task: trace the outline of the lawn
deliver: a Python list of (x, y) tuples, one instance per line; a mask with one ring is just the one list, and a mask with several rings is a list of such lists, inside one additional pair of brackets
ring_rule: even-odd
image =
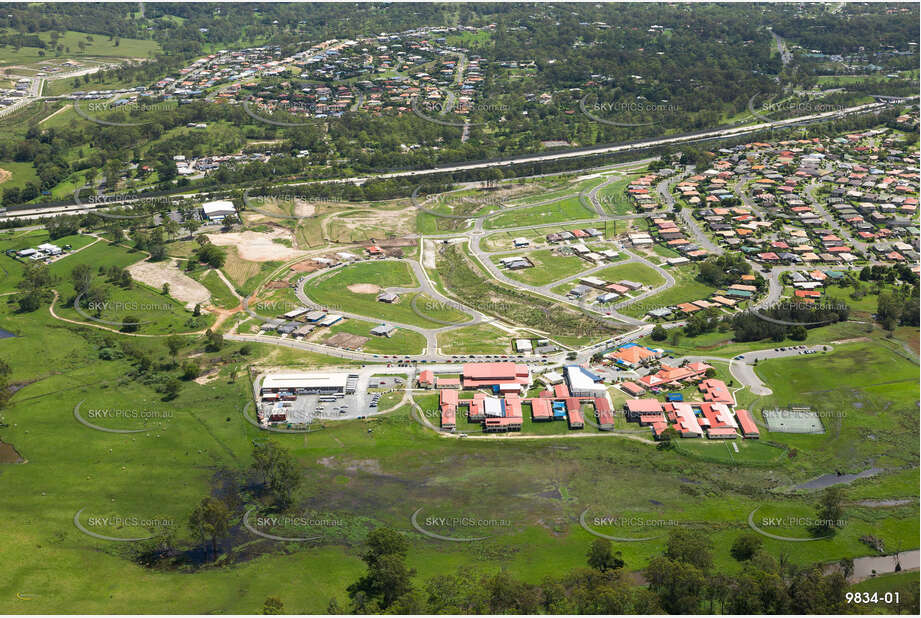
[(675, 285), (662, 292), (646, 298), (635, 306), (628, 306), (621, 309), (624, 314), (634, 317), (640, 317), (651, 309), (671, 306), (681, 303), (709, 298), (716, 289), (696, 280), (698, 269), (696, 265), (691, 264), (668, 268), (668, 272), (675, 278)]
[(442, 354), (507, 354), (510, 350), (510, 335), (502, 330), (484, 323), (481, 323), (444, 332), (438, 335), (438, 345)]
[[(320, 515), (342, 522), (308, 544), (280, 544), (253, 537), (239, 525), (244, 510), (259, 503), (230, 479), (246, 475), (253, 441), (268, 437), (244, 421), (238, 409), (247, 398), (245, 380), (230, 383), (226, 374), (204, 386), (187, 382), (177, 400), (165, 403), (148, 387), (127, 377), (133, 368), (126, 360), (99, 361), (97, 334), (51, 321), (46, 312), (18, 316), (0, 308), (0, 325), (22, 335), (0, 343), (3, 358), (20, 357), (11, 379), (32, 382), (14, 394), (0, 435), (29, 461), (4, 469), (5, 500), (0, 503), (0, 514), (7, 521), (4, 551), (18, 565), (0, 585), (0, 610), (10, 612), (194, 611), (257, 612), (267, 596), (277, 596), (296, 611), (323, 612), (331, 597), (345, 603), (345, 587), (363, 573), (361, 540), (370, 528), (387, 524), (408, 535), (408, 565), (418, 571), (414, 582), (459, 569), (498, 570), (531, 582), (585, 564), (585, 553), (594, 538), (577, 524), (579, 515), (633, 517), (704, 529), (714, 542), (715, 569), (730, 572), (738, 568), (727, 551), (734, 538), (747, 530), (746, 515), (759, 506), (772, 515), (811, 514), (814, 496), (779, 497), (750, 488), (775, 486), (789, 475), (802, 476), (799, 459), (779, 461), (775, 469), (704, 462), (624, 438), (469, 441), (439, 438), (410, 419), (407, 407), (369, 420), (324, 423), (325, 429), (308, 434), (271, 436), (294, 452), (304, 478), (290, 513)], [(134, 563), (130, 543), (109, 543), (83, 535), (73, 526), (74, 513), (84, 508), (81, 524), (90, 527), (90, 518), (111, 515), (167, 520), (175, 525), (179, 547), (190, 548), (196, 543), (186, 523), (192, 506), (209, 493), (235, 502), (232, 535), (223, 544), (224, 565), (218, 568), (151, 569)], [(765, 539), (765, 549), (776, 557), (783, 550), (792, 563), (802, 565), (871, 553), (858, 538), (872, 532), (892, 547), (917, 547), (917, 531), (903, 522), (917, 518), (917, 507), (879, 510), (845, 507), (848, 524), (833, 540), (798, 545)], [(487, 542), (448, 544), (421, 536), (410, 526), (410, 515), (421, 508), (420, 523), (430, 516), (485, 517), (513, 522), (510, 527), (489, 529)], [(134, 436), (97, 432), (73, 421), (71, 409), (82, 400), (87, 410), (116, 408), (170, 412), (169, 421)], [(630, 571), (640, 569), (665, 545), (662, 537), (650, 541), (617, 545)], [(597, 527), (600, 532), (624, 536), (662, 536), (669, 528)], [(91, 529), (112, 536), (143, 535), (146, 529), (99, 524)], [(162, 341), (137, 340), (159, 363), (166, 359)], [(418, 396), (423, 409), (436, 409), (436, 394)], [(299, 571), (297, 581), (276, 577), (277, 572)], [(252, 359), (267, 362), (258, 356), (268, 346), (252, 346)], [(33, 600), (17, 600), (17, 592)]]
[(202, 273), (196, 272), (195, 276), (209, 291), (211, 295), (211, 302), (216, 306), (222, 308), (233, 308), (240, 305), (240, 301), (233, 294), (226, 284), (213, 269), (209, 269)]
[(574, 220), (586, 220), (596, 218), (597, 214), (590, 210), (587, 200), (584, 206), (578, 196), (570, 196), (551, 203), (510, 210), (488, 217), (484, 223), (484, 229), (494, 229), (508, 227), (549, 224)]
[(338, 310), (355, 313), (384, 321), (390, 321), (431, 328), (437, 328), (444, 325), (422, 316), (431, 314), (435, 319), (442, 319), (442, 315), (448, 316), (446, 322), (457, 316), (454, 309), (446, 308), (434, 309), (434, 301), (428, 299), (428, 311), (433, 313), (426, 313), (426, 298), (420, 299), (416, 304), (417, 310), (413, 309), (413, 292), (402, 294), (396, 303), (377, 302), (377, 292), (367, 293), (350, 291), (347, 286), (372, 284), (381, 288), (394, 287), (412, 288), (419, 286), (407, 262), (389, 261), (362, 262), (335, 269), (308, 282), (304, 290), (311, 299), (333, 311)]
[[(112, 265), (124, 267), (143, 259), (144, 254), (102, 242), (97, 243), (83, 250), (51, 264), (49, 269), (59, 280), (55, 287), (60, 292), (60, 300), (55, 309), (56, 313), (63, 318), (90, 323), (95, 322), (107, 328), (123, 329), (125, 323), (139, 323), (137, 332), (156, 335), (203, 330), (214, 320), (213, 316), (207, 315), (195, 316), (180, 303), (145, 285), (137, 282), (127, 289), (107, 282), (105, 275), (97, 273), (96, 269)], [(89, 264), (94, 270), (94, 285), (100, 285), (108, 289), (108, 299), (100, 312), (90, 308), (90, 302), (86, 299), (80, 300), (80, 311), (74, 308), (75, 292), (69, 274), (79, 264)]]
[[(918, 425), (918, 400), (917, 366), (873, 339), (837, 345), (827, 354), (770, 359), (757, 363), (756, 372), (774, 392), (753, 404), (754, 410), (795, 405), (809, 406), (821, 416), (825, 434), (798, 435), (769, 432), (763, 437), (809, 452), (809, 466), (819, 473), (841, 470), (857, 472), (873, 466), (885, 469), (899, 468), (918, 459), (918, 443), (913, 431), (907, 430)], [(906, 486), (908, 492), (916, 491), (918, 477), (915, 467), (913, 483)]]
[(370, 330), (375, 327), (376, 323), (353, 319), (346, 319), (328, 328), (322, 329), (319, 337), (313, 340), (324, 342), (332, 335), (341, 332), (370, 337), (361, 350), (373, 354), (421, 354), (424, 350), (426, 341), (424, 336), (416, 332), (405, 329), (399, 329), (390, 337), (382, 337), (371, 335)]
[(634, 262), (615, 266), (596, 272), (593, 276), (606, 281), (613, 282), (624, 280), (634, 281), (653, 288), (661, 285), (665, 282), (661, 275), (650, 267), (640, 263)]
[(591, 263), (576, 256), (555, 255), (551, 249), (544, 249), (524, 253), (506, 254), (489, 257), (497, 265), (501, 258), (519, 255), (529, 258), (534, 265), (533, 268), (514, 270), (502, 269), (510, 278), (533, 285), (542, 286), (577, 274), (591, 267)]
[[(111, 39), (106, 35), (84, 33), (66, 30), (57, 42), (65, 48), (59, 55), (51, 48), (44, 50), (32, 47), (23, 47), (17, 50), (11, 48), (0, 50), (0, 65), (38, 63), (45, 61), (55, 61), (56, 59), (104, 57), (109, 58), (146, 58), (160, 51), (160, 45), (154, 41), (126, 38)], [(37, 35), (46, 42), (50, 42), (50, 33), (42, 32)]]

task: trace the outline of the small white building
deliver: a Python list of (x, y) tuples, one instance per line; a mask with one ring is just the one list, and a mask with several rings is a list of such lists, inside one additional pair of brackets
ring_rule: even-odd
[(531, 341), (528, 339), (516, 339), (515, 342), (516, 351), (521, 352), (525, 352), (529, 353), (532, 352), (533, 348)]
[(59, 247), (53, 244), (47, 243), (42, 244), (38, 245), (37, 249), (43, 252), (48, 255), (53, 256), (62, 254), (63, 250)]

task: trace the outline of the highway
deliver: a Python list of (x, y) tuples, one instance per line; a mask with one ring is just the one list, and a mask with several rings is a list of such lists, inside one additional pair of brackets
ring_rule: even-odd
[[(361, 184), (371, 179), (380, 179), (425, 176), (435, 173), (450, 173), (576, 158), (599, 155), (620, 153), (708, 140), (738, 137), (769, 129), (821, 122), (831, 119), (883, 110), (891, 104), (878, 102), (843, 109), (769, 122), (705, 131), (662, 138), (635, 141), (631, 143), (602, 146), (534, 155), (522, 155), (491, 161), (466, 163), (419, 170), (406, 170), (382, 173), (377, 175), (290, 183), (284, 186), (298, 186), (335, 183), (346, 183)], [(13, 214), (7, 213), (0, 218), (27, 218), (46, 213), (68, 212), (75, 214), (89, 211), (86, 205), (75, 204), (45, 209), (39, 207)], [(209, 192), (177, 194), (177, 198), (208, 196)], [(142, 198), (106, 202), (110, 206), (130, 203)], [(574, 173), (581, 170), (567, 170)]]

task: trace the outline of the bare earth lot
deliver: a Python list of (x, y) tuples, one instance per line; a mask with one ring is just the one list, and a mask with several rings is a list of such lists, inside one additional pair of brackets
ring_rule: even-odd
[(269, 233), (247, 231), (240, 233), (208, 234), (208, 237), (213, 244), (220, 246), (235, 246), (241, 259), (254, 262), (283, 261), (306, 255), (305, 251), (293, 249), (273, 241), (277, 238), (292, 240), (291, 233), (279, 230)]
[(176, 266), (175, 261), (151, 262), (144, 261), (128, 267), (128, 271), (135, 280), (158, 289), (165, 283), (169, 284), (170, 290), (169, 295), (183, 303), (191, 310), (198, 303), (204, 304), (210, 299), (210, 293), (204, 285), (186, 275)]

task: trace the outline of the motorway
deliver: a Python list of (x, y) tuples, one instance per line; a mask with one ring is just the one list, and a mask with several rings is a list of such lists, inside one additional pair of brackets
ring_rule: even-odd
[[(594, 147), (535, 155), (522, 155), (491, 161), (466, 163), (420, 170), (406, 170), (383, 173), (377, 175), (290, 183), (285, 186), (298, 186), (337, 183), (362, 184), (371, 179), (379, 179), (424, 176), (436, 173), (451, 173), (531, 163), (537, 163), (599, 155), (620, 153), (700, 141), (738, 137), (769, 129), (808, 124), (886, 109), (891, 103), (870, 103), (848, 108), (782, 120), (705, 131), (668, 137), (636, 141), (628, 143)], [(37, 215), (68, 212), (73, 215), (88, 211), (87, 206), (76, 203), (44, 209), (40, 208), (18, 211), (13, 215), (6, 213), (2, 218), (16, 217), (29, 218)], [(109, 206), (131, 203), (138, 198), (105, 202)], [(207, 196), (208, 192), (176, 195), (177, 198)], [(568, 170), (575, 173), (581, 170)]]

